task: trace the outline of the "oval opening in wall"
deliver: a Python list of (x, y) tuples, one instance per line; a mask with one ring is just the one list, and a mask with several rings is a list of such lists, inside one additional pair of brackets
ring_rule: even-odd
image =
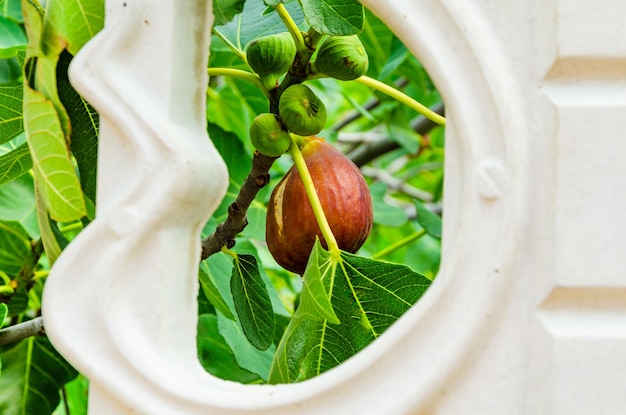
[[(406, 313), (391, 325), (379, 339), (344, 361), (337, 360), (335, 368), (303, 382), (270, 389), (273, 403), (263, 402), (275, 408), (278, 402), (298, 402), (298, 407), (314, 412), (331, 407), (321, 401), (328, 398), (338, 413), (357, 410), (366, 413), (402, 413), (426, 407), (449, 377), (471, 359), (480, 344), (485, 341), (484, 331), (498, 319), (495, 311), (505, 298), (507, 284), (506, 271), (513, 265), (516, 240), (520, 234), (519, 207), (513, 194), (524, 189), (519, 174), (520, 166), (509, 163), (521, 142), (516, 132), (502, 127), (504, 123), (515, 126), (519, 100), (511, 99), (510, 112), (501, 108), (496, 90), (513, 90), (495, 43), (489, 41), (489, 26), (480, 12), (472, 7), (430, 2), (363, 2), (369, 9), (365, 19), (385, 22), (393, 34), (380, 72), (385, 73), (400, 62), (413, 64), (409, 84), (425, 74), (423, 80), (437, 86), (439, 90), (425, 100), (435, 111), (441, 95), (446, 101), (445, 189), (438, 197), (432, 187), (415, 186), (417, 193), (403, 178), (394, 176), (426, 151), (424, 138), (432, 140), (430, 150), (443, 152), (442, 127), (422, 131), (417, 143), (408, 139), (411, 134), (390, 120), (404, 120), (404, 126), (411, 125), (410, 119), (391, 109), (384, 121), (383, 135), (397, 133), (396, 142), (382, 144), (380, 129), (364, 133), (358, 128), (377, 118), (376, 106), (394, 106), (376, 93), (372, 100), (357, 101), (350, 93), (338, 93), (332, 104), (340, 115), (341, 102), (356, 109), (353, 116), (334, 122), (326, 132), (333, 142), (361, 166), (375, 197), (385, 194), (375, 207), (389, 216), (379, 216), (369, 240), (358, 253), (371, 257), (393, 252), (391, 259), (405, 264), (433, 279), (433, 283)], [(404, 189), (414, 197), (412, 213), (422, 213), (424, 221), (415, 220), (413, 231), (426, 233), (421, 243), (409, 240), (418, 237), (409, 232), (392, 241), (384, 238), (403, 226), (404, 214), (391, 202), (399, 192), (377, 193), (382, 182), (386, 188)], [(299, 360), (291, 369), (285, 364), (282, 380), (302, 382), (309, 368)], [(429, 243), (439, 244), (441, 236), (446, 241), (441, 252), (441, 267), (432, 260), (440, 255), (423, 255)], [(361, 37), (370, 36), (384, 42), (384, 35), (376, 34), (369, 21)], [(432, 232), (440, 225), (436, 216), (445, 212), (446, 221), (439, 238)], [(337, 91), (322, 81), (313, 81), (313, 85), (325, 93)], [(321, 350), (303, 342), (297, 345), (310, 352)], [(427, 121), (418, 116), (413, 125), (422, 128)], [(426, 169), (414, 166), (412, 180)], [(389, 155), (379, 155), (392, 147), (398, 147)], [(408, 243), (399, 250), (394, 242)], [(333, 130), (339, 126), (347, 128), (347, 132)], [(403, 57), (405, 51), (419, 58)], [(349, 130), (350, 123), (356, 123), (355, 132)], [(359, 143), (371, 137), (375, 143)], [(427, 162), (442, 162), (437, 156)], [(286, 171), (291, 165), (278, 163)]]
[[(217, 377), (246, 384), (300, 383), (333, 369), (374, 342), (425, 294), (438, 273), (441, 254), (445, 121), (442, 98), (422, 64), (384, 22), (358, 3), (319, 19), (317, 5), (290, 3), (264, 15), (267, 6), (247, 1), (242, 12), (214, 25), (209, 66), (210, 81), (207, 105), (209, 134), (228, 165), (231, 185), (225, 199), (206, 226), (204, 235), (205, 257), (200, 270), (198, 353), (205, 370)], [(248, 221), (240, 234), (236, 225), (245, 212)], [(296, 24), (299, 36), (288, 33)], [(289, 149), (289, 132), (295, 140)]]

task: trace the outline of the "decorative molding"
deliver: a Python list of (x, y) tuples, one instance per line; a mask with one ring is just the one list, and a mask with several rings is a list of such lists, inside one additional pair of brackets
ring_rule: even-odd
[[(90, 414), (281, 414), (528, 413), (622, 413), (626, 403), (624, 372), (612, 375), (613, 362), (625, 363), (624, 340), (624, 199), (610, 190), (626, 188), (621, 127), (626, 119), (624, 26), (611, 16), (624, 9), (622, 0), (602, 0), (592, 7), (581, 0), (553, 0), (540, 10), (512, 2), (438, 0), (363, 0), (364, 4), (386, 21), (426, 67), (444, 98), (448, 117), (443, 261), (439, 276), (427, 294), (373, 344), (337, 368), (303, 383), (286, 385), (241, 385), (214, 378), (202, 369), (195, 355), (196, 277), (200, 230), (223, 196), (227, 180), (223, 163), (206, 136), (203, 112), (211, 2), (186, 1), (108, 0), (105, 29), (81, 51), (72, 64), (72, 82), (101, 114), (98, 217), (60, 256), (47, 282), (43, 305), (47, 331), (57, 349), (91, 381)], [(594, 31), (580, 30), (582, 19), (591, 19)], [(611, 386), (597, 386), (606, 375)], [(539, 15), (539, 29), (531, 18)], [(538, 253), (535, 244), (548, 249)], [(190, 50), (175, 45), (195, 45)]]

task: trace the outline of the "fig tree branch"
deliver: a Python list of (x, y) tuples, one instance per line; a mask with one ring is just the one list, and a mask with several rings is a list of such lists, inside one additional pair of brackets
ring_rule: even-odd
[[(382, 155), (401, 147), (398, 143), (390, 138), (387, 138), (368, 145), (360, 147), (347, 155), (357, 166), (362, 166)], [(437, 126), (437, 124), (424, 116), (419, 116), (412, 125), (413, 130), (420, 135), (424, 135)], [(438, 103), (429, 109), (433, 112), (442, 115), (444, 114), (444, 107), (443, 103)]]
[(32, 336), (45, 334), (43, 322), (43, 318), (38, 316), (37, 318), (5, 328), (0, 331), (0, 345), (4, 345), (16, 342), (29, 337)]
[(255, 152), (252, 162), (252, 167), (240, 190), (239, 194), (235, 200), (228, 208), (228, 216), (225, 222), (218, 225), (214, 233), (202, 240), (202, 246), (201, 261), (207, 258), (211, 255), (218, 252), (224, 247), (231, 248), (235, 243), (235, 239), (238, 234), (243, 231), (248, 222), (246, 215), (249, 207), (260, 190), (269, 183), (270, 178), (269, 171), (272, 165), (277, 158), (263, 155), (257, 152)]

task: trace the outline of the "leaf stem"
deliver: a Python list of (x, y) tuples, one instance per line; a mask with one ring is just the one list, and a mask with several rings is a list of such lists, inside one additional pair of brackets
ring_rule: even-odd
[(372, 78), (365, 76), (356, 79), (355, 81), (379, 91), (391, 97), (413, 109), (437, 124), (444, 126), (446, 125), (446, 121), (445, 117), (441, 116), (422, 104), (395, 88)]
[(59, 226), (59, 232), (64, 233), (72, 231), (80, 230), (84, 227), (81, 221), (69, 224), (63, 226)]
[(230, 256), (234, 259), (237, 259), (237, 254), (233, 251), (225, 246), (222, 246), (221, 251), (226, 254)]
[(43, 279), (47, 277), (49, 275), (50, 271), (51, 270), (42, 270), (34, 272), (33, 276), (33, 280)]
[(307, 47), (306, 46), (302, 34), (299, 29), (297, 25), (285, 7), (283, 3), (280, 3), (274, 7), (276, 11), (289, 31), (293, 37), (297, 50), (301, 50)]
[(387, 255), (395, 250), (400, 248), (420, 238), (427, 233), (425, 230), (420, 230), (390, 245), (376, 253), (371, 256), (371, 259), (378, 259)]
[(325, 215), (311, 176), (303, 156), (298, 146), (294, 137), (292, 136), (291, 144), (289, 150), (301, 178), (315, 216), (323, 236), (327, 244), (329, 252), (335, 255), (339, 255), (340, 251), (336, 240)]
[(245, 80), (250, 82), (254, 84), (263, 92), (265, 96), (269, 98), (269, 93), (266, 88), (265, 88), (261, 79), (257, 74), (243, 70), (231, 68), (216, 67), (218, 68), (208, 68), (208, 72), (209, 76), (228, 76), (237, 78)]
[(11, 279), (4, 271), (0, 270), (0, 281), (1, 279), (3, 283), (4, 282), (5, 285), (10, 285), (11, 281)]
[(219, 30), (213, 29), (212, 32), (216, 34), (235, 54), (247, 64), (247, 58), (245, 52), (241, 49), (235, 45), (222, 34)]

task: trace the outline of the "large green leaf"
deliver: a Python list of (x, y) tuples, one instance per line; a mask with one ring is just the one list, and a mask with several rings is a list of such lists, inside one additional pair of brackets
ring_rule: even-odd
[[(87, 415), (89, 382), (83, 375), (78, 375), (75, 379), (68, 383), (63, 388), (64, 392), (63, 397), (64, 402), (60, 402), (56, 410), (52, 415)], [(66, 409), (66, 404), (67, 406), (67, 412)]]
[(67, 46), (68, 51), (74, 56), (85, 43), (101, 30), (104, 25), (104, 0), (53, 0), (47, 2), (45, 17), (44, 38), (49, 39), (55, 36), (63, 38)]
[(41, 235), (42, 242), (48, 259), (49, 265), (52, 266), (61, 253), (63, 248), (57, 238), (57, 235), (53, 227), (54, 225), (50, 219), (45, 203), (38, 186), (35, 186), (36, 208), (37, 218)]
[(415, 199), (415, 203), (417, 214), (417, 220), (420, 224), (426, 231), (430, 235), (435, 238), (441, 239), (442, 235), (442, 220), (440, 216), (431, 211), (427, 208), (419, 201)]
[(0, 60), (0, 86), (16, 86), (21, 84), (22, 71), (17, 59), (15, 57), (10, 59), (6, 59)]
[(226, 79), (225, 84), (215, 90), (209, 89), (208, 93), (210, 98), (207, 102), (207, 106), (206, 113), (208, 122), (218, 126), (225, 131), (234, 133), (243, 143), (248, 140), (250, 124), (255, 115), (248, 105), (246, 101), (239, 92), (231, 79)]
[(223, 25), (231, 21), (234, 17), (242, 12), (244, 6), (245, 0), (213, 0), (213, 5), (214, 25), (217, 26)]
[[(237, 315), (234, 321), (229, 319), (220, 313), (217, 314), (219, 332), (234, 354), (237, 364), (242, 368), (258, 375), (263, 379), (267, 380), (272, 359), (276, 349), (274, 345), (263, 351), (259, 350), (250, 343), (244, 333)], [(218, 289), (230, 308), (235, 310), (234, 303), (230, 289), (230, 277), (232, 272), (233, 262), (230, 256), (223, 254), (216, 254), (208, 258), (204, 263), (212, 275)]]
[(419, 148), (420, 136), (411, 128), (410, 121), (410, 117), (415, 113), (405, 106), (397, 105), (391, 112), (386, 121), (389, 136), (410, 154), (416, 154)]
[(390, 53), (388, 58), (381, 70), (378, 79), (384, 79), (392, 75), (397, 69), (401, 65), (408, 59), (411, 55), (409, 51), (399, 38), (393, 35), (391, 42), (390, 49)]
[(15, 57), (17, 51), (25, 49), (27, 44), (27, 39), (23, 30), (19, 25), (3, 16), (0, 14), (0, 33), (3, 33), (0, 37), (0, 59), (6, 59)]
[(382, 81), (383, 79), (380, 75), (388, 61), (390, 52), (390, 46), (393, 36), (393, 34), (386, 24), (366, 9), (365, 14), (366, 17), (363, 31), (358, 35), (365, 48), (369, 59), (369, 66), (368, 75)]
[(22, 14), (21, 1), (19, 0), (0, 0), (0, 14), (12, 20), (17, 23), (23, 23), (23, 18)]
[(222, 335), (225, 341), (233, 352), (237, 364), (242, 368), (256, 374), (265, 381), (267, 381), (273, 357), (276, 351), (276, 346), (272, 345), (267, 349), (262, 351), (252, 345), (248, 340), (244, 333), (240, 323), (229, 320), (221, 314), (217, 314), (219, 333)]
[(342, 252), (341, 257), (336, 259), (319, 249), (312, 253), (320, 258), (317, 262), (312, 260), (307, 267), (314, 267), (327, 261), (333, 262), (334, 273), (321, 279), (340, 324), (333, 324), (327, 319), (313, 316), (308, 307), (304, 309), (302, 305), (298, 308), (279, 345), (272, 365), (269, 383), (288, 383), (301, 381), (318, 375), (336, 366), (367, 346), (388, 328), (421, 297), (431, 283), (430, 279), (402, 265), (377, 261)]
[[(252, 166), (252, 154), (248, 155), (242, 143), (234, 133), (226, 131), (217, 125), (212, 123), (208, 123), (207, 130), (212, 141), (216, 148), (227, 165), (230, 180), (241, 185), (247, 176)], [(229, 192), (235, 191), (231, 188)]]
[(7, 317), (8, 313), (8, 309), (6, 305), (7, 304), (0, 304), (0, 327), (1, 329), (4, 325), (4, 322)]
[(381, 182), (376, 182), (370, 186), (370, 193), (372, 197), (374, 212), (374, 223), (394, 227), (401, 226), (407, 222), (408, 218), (405, 210), (398, 206), (388, 204), (385, 200), (385, 195), (387, 191), (387, 186)]
[(318, 239), (316, 241), (304, 274), (300, 302), (298, 309), (297, 316), (301, 318), (308, 318), (314, 320), (325, 319), (334, 324), (339, 324), (340, 322), (332, 306), (330, 293), (334, 284), (333, 279), (335, 278), (337, 262), (331, 259), (330, 254), (322, 248)]
[(0, 221), (0, 270), (10, 276), (16, 277), (19, 273), (23, 266), (29, 259), (31, 255), (31, 250), (30, 237), (19, 222), (9, 221)]
[(25, 90), (24, 115), (25, 127), (33, 163), (33, 170), (43, 198), (53, 220), (68, 222), (79, 219), (86, 215), (86, 207), (79, 181), (72, 163), (58, 115), (52, 102), (40, 93), (27, 86)]
[(49, 415), (54, 411), (60, 400), (59, 388), (76, 377), (77, 373), (56, 351), (45, 337), (31, 337), (16, 344), (0, 353), (3, 364), (3, 371), (0, 380), (0, 413), (4, 415)]
[[(0, 305), (0, 330), (4, 325), (4, 321), (6, 320), (8, 313), (8, 308), (6, 304), (2, 303)], [(2, 368), (2, 361), (0, 357), (0, 376), (1, 378)]]
[(25, 174), (10, 182), (0, 186), (0, 206), (3, 206), (0, 210), (0, 220), (15, 221), (19, 222), (26, 230), (32, 239), (39, 239), (39, 228), (36, 213), (34, 189), (33, 179), (29, 174)]
[(201, 266), (199, 270), (199, 278), (200, 286), (204, 294), (209, 301), (213, 306), (217, 310), (230, 320), (234, 320), (235, 318), (228, 305), (224, 299), (221, 295), (210, 274), (204, 271)]
[(197, 338), (198, 350), (198, 356), (201, 363), (208, 372), (223, 379), (245, 383), (256, 383), (261, 381), (261, 378), (256, 374), (242, 368), (237, 364), (233, 352), (219, 332), (218, 327), (217, 316), (210, 314), (199, 315), (198, 324), (198, 334)]
[[(242, 13), (238, 14), (233, 20), (223, 25), (213, 28), (239, 49), (243, 50), (246, 44), (256, 37), (287, 31), (286, 27), (277, 13), (266, 13), (266, 7), (262, 1), (255, 0), (253, 1), (246, 1)], [(305, 20), (302, 10), (297, 3), (293, 2), (285, 5), (293, 20), (305, 31)]]
[(71, 122), (71, 150), (78, 166), (81, 186), (86, 196), (92, 201), (96, 201), (96, 180), (99, 121), (99, 115), (74, 89), (69, 81), (68, 72), (71, 56), (65, 51), (60, 57), (57, 69), (57, 80), (59, 97), (66, 110)]
[(324, 34), (342, 36), (358, 34), (362, 31), (364, 23), (364, 8), (358, 0), (335, 0), (331, 2), (327, 1), (311, 0), (299, 0), (305, 15), (306, 19), (310, 26), (318, 32)]
[(257, 261), (254, 256), (246, 254), (240, 254), (233, 260), (233, 269), (230, 282), (234, 303), (243, 331), (250, 343), (260, 350), (266, 350), (273, 342), (275, 323), (272, 305), (268, 292), (259, 270)]
[(28, 294), (26, 288), (29, 280), (33, 273), (38, 259), (33, 253), (31, 246), (31, 241), (29, 235), (19, 222), (13, 221), (0, 221), (0, 271), (3, 277), (10, 279), (13, 289), (11, 294), (7, 296), (9, 311), (9, 315), (14, 316), (24, 311), (28, 305)]
[(32, 168), (32, 161), (27, 143), (24, 143), (8, 153), (0, 156), (0, 186), (15, 179)]
[(22, 112), (23, 102), (23, 90), (22, 86), (17, 86), (15, 87), (0, 87), (0, 144), (10, 141), (24, 131)]

